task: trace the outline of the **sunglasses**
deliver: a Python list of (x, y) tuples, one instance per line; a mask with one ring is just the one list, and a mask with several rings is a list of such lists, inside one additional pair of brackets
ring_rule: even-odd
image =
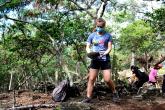
[(100, 28), (105, 28), (102, 26), (96, 26)]

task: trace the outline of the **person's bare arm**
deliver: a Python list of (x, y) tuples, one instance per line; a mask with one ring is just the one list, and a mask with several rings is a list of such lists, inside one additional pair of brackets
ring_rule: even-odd
[(112, 49), (112, 42), (108, 42), (108, 49), (102, 54), (105, 55), (106, 55), (110, 53)]
[(131, 74), (133, 75), (130, 77), (130, 84), (134, 83), (136, 79), (136, 78), (135, 74)]

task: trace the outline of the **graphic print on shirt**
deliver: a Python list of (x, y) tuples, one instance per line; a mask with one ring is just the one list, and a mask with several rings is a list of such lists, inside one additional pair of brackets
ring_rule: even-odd
[(104, 39), (98, 40), (94, 39), (93, 41), (93, 45), (97, 46), (98, 45), (104, 45), (105, 40)]
[(103, 36), (95, 35), (92, 40), (93, 47), (93, 51), (97, 52), (102, 51), (106, 51), (108, 47), (109, 36), (105, 35)]

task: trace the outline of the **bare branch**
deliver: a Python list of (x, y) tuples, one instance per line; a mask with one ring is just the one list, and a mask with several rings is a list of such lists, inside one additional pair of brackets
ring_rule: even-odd
[(97, 11), (97, 15), (98, 17), (102, 17), (104, 13), (107, 3), (107, 0), (102, 0), (102, 3)]
[(96, 10), (96, 14), (97, 16), (100, 8), (101, 8), (102, 4), (100, 4), (100, 5)]
[(104, 1), (104, 2), (102, 11), (100, 17), (102, 17), (104, 13), (107, 3), (107, 0)]
[(155, 66), (163, 62), (164, 60), (165, 62), (165, 55), (161, 55), (161, 58), (157, 59), (155, 62), (154, 66)]

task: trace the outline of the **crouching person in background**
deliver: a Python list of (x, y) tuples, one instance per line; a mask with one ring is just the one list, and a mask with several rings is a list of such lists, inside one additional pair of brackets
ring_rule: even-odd
[(131, 66), (132, 75), (131, 79), (131, 83), (137, 90), (141, 87), (142, 87), (145, 82), (148, 82), (149, 78), (147, 74), (144, 72), (140, 71), (138, 67), (136, 66)]

